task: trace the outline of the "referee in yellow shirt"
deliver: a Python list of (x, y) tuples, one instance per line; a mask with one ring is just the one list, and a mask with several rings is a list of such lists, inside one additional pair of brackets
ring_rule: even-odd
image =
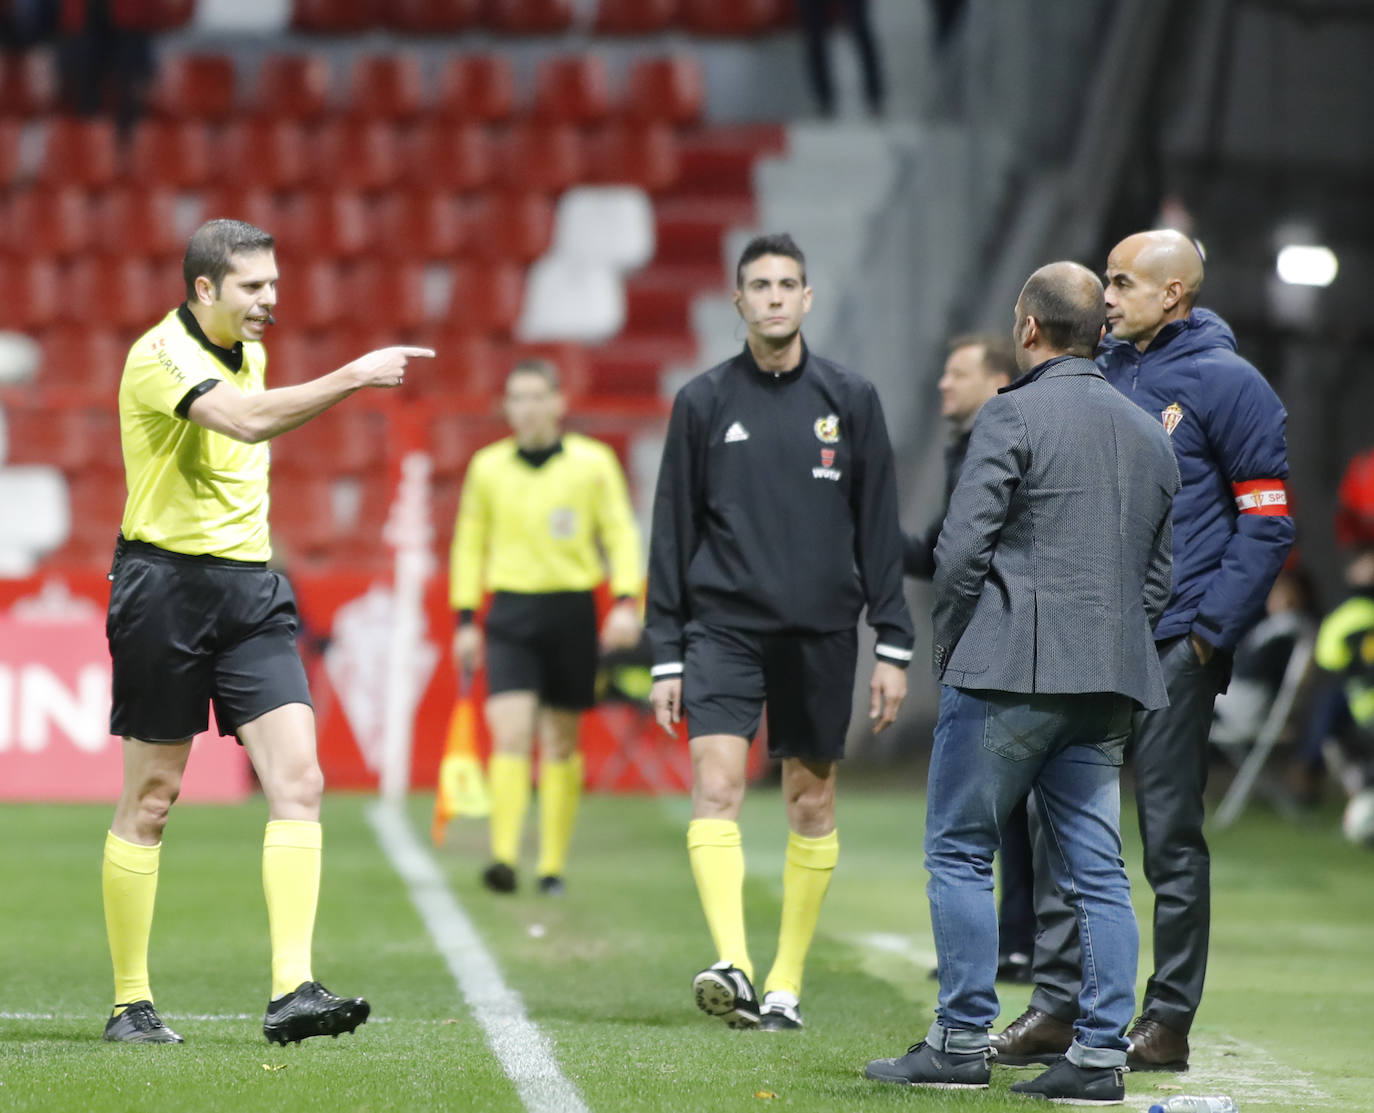
[[(491, 863), (481, 875), (486, 886), (496, 892), (514, 892), (521, 832), (529, 802), (533, 741), (537, 732), (541, 743), (538, 888), (547, 895), (562, 894), (564, 868), (582, 785), (582, 765), (577, 749), (580, 714), (593, 705), (598, 646), (593, 590), (604, 578), (607, 564), (615, 601), (601, 630), (601, 645), (608, 650), (636, 645), (641, 633), (638, 600), (641, 583), (640, 543), (621, 470), (612, 449), (594, 439), (560, 430), (565, 406), (555, 366), (544, 360), (518, 363), (507, 376), (503, 410), (514, 435), (475, 452), (463, 485), (452, 548), (451, 603), (459, 617), (452, 652), (460, 668), (471, 671), (486, 659), (488, 690), (485, 714), (493, 745), (489, 766)], [(475, 619), (485, 589), (494, 592), (484, 634)]]
[(187, 300), (135, 342), (125, 364), (117, 399), (128, 494), (112, 571), (107, 627), (113, 670), (111, 733), (123, 736), (123, 786), (103, 852), (102, 891), (117, 1002), (103, 1032), (105, 1040), (136, 1043), (182, 1043), (154, 1009), (147, 964), (162, 834), (196, 735), (206, 729), (211, 702), (220, 734), (237, 737), (253, 763), (269, 807), (261, 862), (271, 945), (271, 989), (263, 1029), (268, 1040), (282, 1043), (352, 1031), (369, 1015), (366, 1000), (334, 996), (313, 978), (311, 950), (321, 865), (320, 799), (324, 783), (316, 755), (315, 718), (296, 643), (297, 613), (292, 589), (280, 574), (268, 569), (268, 443), (363, 388), (401, 386), (408, 358), (435, 354), (427, 349), (396, 347), (372, 352), (311, 382), (267, 391), (262, 340), (278, 300), (274, 237), (243, 221), (211, 220), (192, 235), (182, 264)]

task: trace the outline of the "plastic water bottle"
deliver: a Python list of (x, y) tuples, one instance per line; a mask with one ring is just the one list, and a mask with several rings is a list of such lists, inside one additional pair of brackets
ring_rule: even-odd
[(1234, 1099), (1226, 1095), (1208, 1096), (1174, 1095), (1162, 1103), (1157, 1103), (1150, 1106), (1148, 1113), (1239, 1113), (1239, 1108)]

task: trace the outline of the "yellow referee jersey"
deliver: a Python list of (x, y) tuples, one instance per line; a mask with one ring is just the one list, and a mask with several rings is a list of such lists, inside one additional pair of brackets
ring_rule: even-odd
[(580, 434), (564, 433), (558, 451), (537, 467), (520, 455), (514, 438), (504, 439), (475, 452), (466, 472), (452, 545), (450, 600), (454, 610), (475, 610), (480, 606), (484, 590), (530, 593), (591, 590), (604, 579), (602, 552), (610, 569), (611, 591), (617, 596), (638, 596), (641, 578), (640, 544), (622, 471), (614, 453), (607, 445)]
[(268, 522), (268, 442), (248, 445), (198, 425), (185, 416), (191, 402), (213, 382), (216, 389), (233, 389), (256, 395), (265, 389), (266, 354), (261, 343), (245, 343), (227, 351), (211, 344), (186, 306), (173, 311), (133, 344), (125, 364), (118, 395), (121, 438), (128, 494), (121, 527), (124, 536), (179, 553), (261, 562), (270, 557)]

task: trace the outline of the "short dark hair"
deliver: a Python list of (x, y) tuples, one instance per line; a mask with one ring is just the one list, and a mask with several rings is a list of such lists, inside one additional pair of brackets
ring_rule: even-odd
[(202, 275), (209, 278), (218, 297), (225, 276), (231, 267), (233, 255), (274, 250), (275, 241), (272, 235), (253, 225), (242, 221), (221, 218), (207, 221), (196, 230), (189, 240), (183, 262), (183, 274), (188, 300), (195, 300), (195, 280)]
[(983, 351), (982, 362), (985, 373), (989, 375), (1001, 374), (1010, 381), (1018, 377), (1019, 372), (1016, 362), (1014, 349), (1006, 336), (990, 332), (974, 332), (954, 336), (947, 342), (947, 355), (965, 347), (981, 347)]
[(736, 289), (743, 288), (743, 271), (746, 266), (759, 258), (769, 255), (777, 255), (794, 259), (800, 267), (803, 286), (806, 281), (806, 264), (803, 252), (790, 235), (785, 233), (767, 234), (755, 237), (748, 242), (740, 255), (736, 270)]
[(530, 374), (542, 378), (553, 391), (561, 390), (559, 370), (551, 360), (536, 357), (522, 359), (515, 363), (507, 374), (505, 383), (508, 387), (510, 382), (516, 375)]
[[(1096, 350), (1105, 320), (1105, 305), (1100, 281), (1084, 268), (1074, 268), (1082, 273), (1077, 281), (1052, 267), (1046, 267), (1032, 275), (1022, 290), (1018, 304), (1019, 318), (1034, 317), (1046, 343), (1058, 351), (1091, 358)], [(1095, 298), (1089, 293), (1095, 286)]]

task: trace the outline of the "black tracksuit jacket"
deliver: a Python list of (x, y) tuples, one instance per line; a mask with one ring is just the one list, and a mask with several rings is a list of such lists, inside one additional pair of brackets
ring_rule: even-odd
[(877, 391), (867, 380), (804, 349), (799, 369), (784, 373), (761, 372), (746, 345), (742, 353), (693, 379), (677, 394), (670, 419), (653, 508), (646, 621), (657, 678), (681, 673), (684, 627), (689, 621), (760, 633), (826, 633), (854, 627), (865, 604), (880, 658), (903, 667), (910, 661), (914, 635), (902, 588), (903, 538), (899, 527), (892, 452)]

